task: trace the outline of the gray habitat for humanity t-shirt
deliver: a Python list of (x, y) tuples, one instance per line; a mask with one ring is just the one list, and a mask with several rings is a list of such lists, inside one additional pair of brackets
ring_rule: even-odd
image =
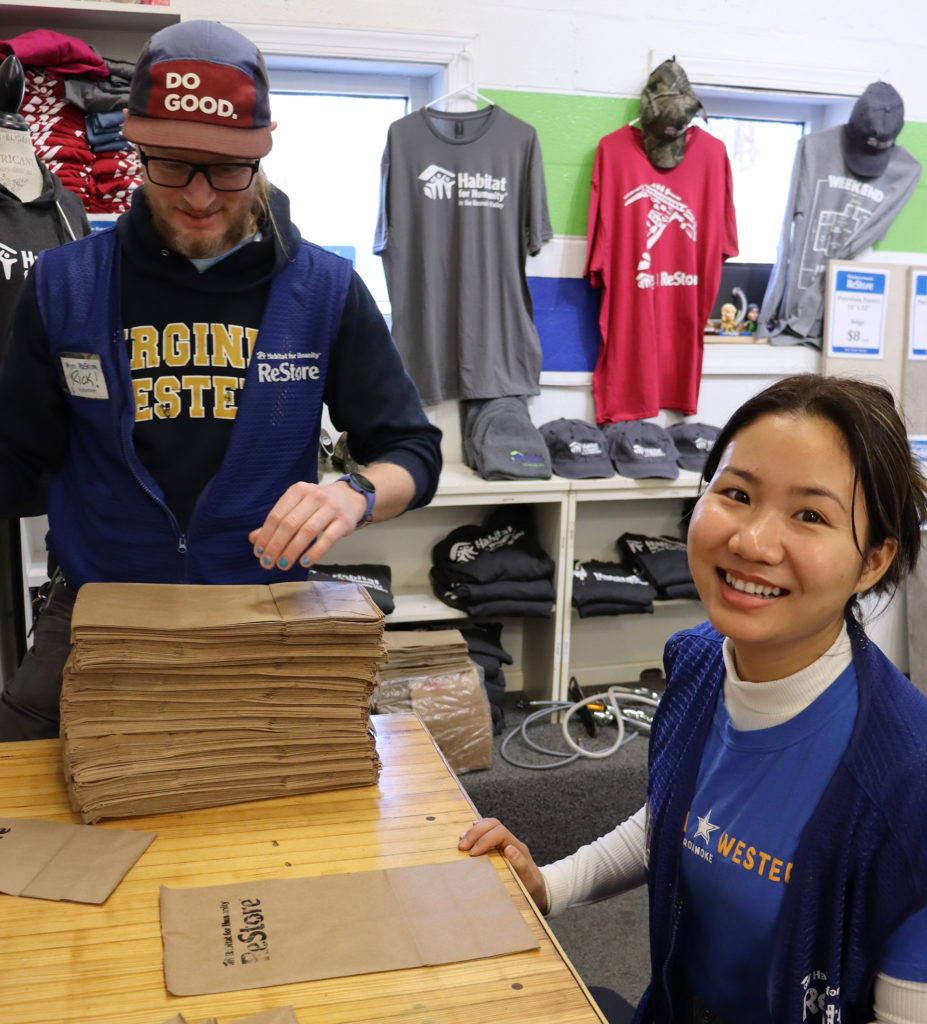
[(423, 108), (391, 124), (382, 163), (380, 208), (374, 250), (382, 256), (392, 310), (392, 334), (405, 365), (426, 405), (452, 398), (475, 399), (538, 394), (541, 352), (526, 275), (526, 256), (536, 254), (551, 235), (540, 146), (534, 128), (496, 105), (476, 111), (446, 113)]
[(777, 316), (778, 324), (769, 337), (772, 344), (808, 343), (822, 347), (825, 280), (828, 259), (851, 260), (884, 236), (918, 184), (922, 166), (905, 148), (895, 144), (885, 171), (876, 178), (862, 179), (852, 175), (844, 161), (844, 124), (809, 134), (799, 139), (777, 257), (759, 315), (760, 325)]

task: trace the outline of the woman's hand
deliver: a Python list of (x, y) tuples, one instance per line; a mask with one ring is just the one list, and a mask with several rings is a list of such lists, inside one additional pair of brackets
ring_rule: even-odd
[(497, 847), (513, 867), (534, 902), (543, 913), (547, 913), (547, 890), (541, 873), (534, 861), (527, 846), (519, 840), (503, 825), (496, 818), (485, 818), (477, 821), (459, 838), (458, 849), (476, 856), (484, 854)]

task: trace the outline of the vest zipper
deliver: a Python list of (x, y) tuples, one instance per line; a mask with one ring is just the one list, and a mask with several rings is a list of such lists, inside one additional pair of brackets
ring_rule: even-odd
[[(177, 539), (177, 550), (181, 557), (180, 574), (181, 583), (186, 581), (185, 556), (187, 552), (187, 539), (174, 514), (164, 501), (155, 494), (142, 478), (136, 468), (134, 449), (132, 445), (131, 436), (135, 418), (130, 418), (128, 423), (124, 422), (122, 416), (117, 414), (119, 419), (119, 426), (124, 459), (136, 481), (142, 489), (162, 510), (169, 520)], [(114, 331), (112, 341), (121, 355), (117, 354), (117, 359), (128, 358), (118, 331)]]

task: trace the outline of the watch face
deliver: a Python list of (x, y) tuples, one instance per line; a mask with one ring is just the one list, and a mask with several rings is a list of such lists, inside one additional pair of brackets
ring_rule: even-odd
[(355, 472), (355, 473), (350, 474), (352, 481), (363, 490), (369, 493), (375, 493), (375, 487), (373, 483), (363, 475)]

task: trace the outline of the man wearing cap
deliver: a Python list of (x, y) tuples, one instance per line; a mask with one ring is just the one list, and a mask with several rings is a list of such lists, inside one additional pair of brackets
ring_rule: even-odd
[[(245, 37), (215, 22), (189, 21), (161, 30), (146, 45), (136, 65), (123, 134), (138, 147), (145, 178), (115, 227), (40, 256), (22, 292), (0, 371), (0, 516), (49, 513), (48, 548), (54, 583), (37, 626), (34, 647), (0, 697), (0, 740), (57, 736), (61, 668), (68, 652), (70, 614), (77, 588), (89, 580), (239, 585), (299, 578), (340, 539), (367, 522), (388, 519), (431, 500), (440, 470), (440, 432), (429, 423), (373, 300), (349, 263), (301, 239), (289, 216), (289, 201), (259, 171), (272, 139), (267, 71), (260, 53)], [(323, 486), (316, 482), (322, 403), (338, 429), (348, 431), (352, 457), (368, 468)]]
[(771, 321), (770, 343), (782, 345), (804, 343), (821, 348), (823, 332), (825, 271), (828, 259), (851, 260), (882, 238), (915, 190), (922, 171), (920, 163), (895, 140), (904, 126), (904, 104), (898, 92), (886, 82), (872, 82), (854, 104), (848, 123), (804, 135), (798, 142), (777, 257), (758, 316), (761, 333)]

